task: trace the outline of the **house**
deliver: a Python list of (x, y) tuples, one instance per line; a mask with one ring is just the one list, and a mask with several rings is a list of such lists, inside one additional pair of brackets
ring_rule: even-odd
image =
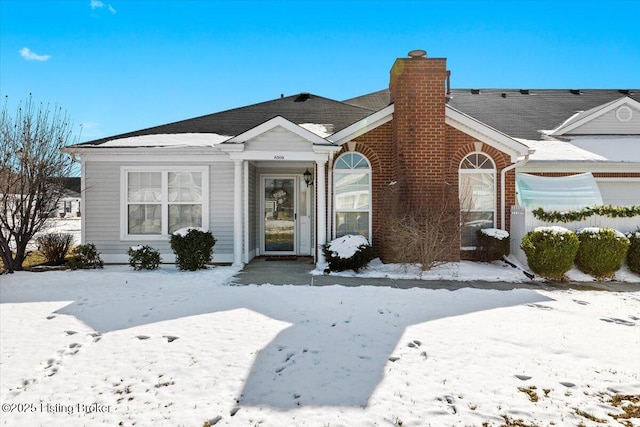
[(196, 226), (211, 230), (218, 240), (213, 260), (241, 265), (260, 255), (310, 255), (323, 262), (320, 246), (332, 238), (352, 233), (365, 235), (383, 260), (391, 255), (384, 239), (388, 209), (384, 197), (396, 183), (404, 200), (416, 206), (438, 206), (446, 199), (448, 206), (465, 213), (462, 227), (459, 215), (450, 215), (448, 260), (458, 260), (474, 247), (476, 228), (497, 227), (510, 230), (509, 208), (517, 203), (516, 174), (558, 177), (590, 172), (605, 203), (637, 205), (640, 200), (640, 90), (449, 89), (450, 74), (444, 58), (429, 58), (419, 49), (392, 64), (389, 88), (341, 102), (305, 93), (70, 146), (64, 150), (82, 158), (82, 241), (95, 243), (106, 262), (126, 262), (128, 246), (147, 243), (161, 250), (166, 261), (172, 258), (167, 236), (181, 227)]
[(57, 209), (52, 212), (52, 216), (59, 218), (76, 218), (81, 216), (81, 177), (63, 177), (59, 179), (63, 188), (62, 193), (57, 205)]

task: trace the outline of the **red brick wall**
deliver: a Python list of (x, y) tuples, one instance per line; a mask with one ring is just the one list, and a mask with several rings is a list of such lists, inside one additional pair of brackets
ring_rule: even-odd
[[(372, 221), (371, 227), (372, 231), (372, 243), (375, 251), (378, 256), (383, 256), (382, 221), (384, 214), (384, 207), (383, 198), (385, 190), (392, 179), (392, 169), (388, 166), (392, 165), (392, 123), (389, 122), (355, 139), (356, 144), (354, 150), (364, 155), (369, 161), (371, 165), (372, 180), (371, 197)], [(346, 143), (342, 150), (336, 157), (349, 150)]]
[[(448, 193), (458, 212), (458, 173), (461, 160), (471, 152), (480, 151), (492, 158), (496, 165), (497, 214), (496, 226), (500, 226), (501, 216), (500, 171), (511, 163), (509, 156), (445, 124), (446, 93), (445, 82), (448, 74), (445, 58), (401, 58), (396, 61), (391, 69), (390, 84), (391, 98), (394, 103), (393, 120), (355, 139), (356, 144), (353, 148), (368, 158), (372, 166), (372, 241), (378, 256), (385, 258), (383, 219), (385, 215), (384, 197), (391, 181), (401, 182), (403, 194), (413, 203), (441, 203)], [(452, 218), (451, 250), (447, 260), (455, 261), (460, 259), (460, 247), (458, 218)], [(511, 171), (506, 174), (506, 207), (515, 204), (515, 173)], [(509, 215), (505, 226), (509, 229)], [(345, 145), (341, 153), (349, 149)]]
[(396, 152), (393, 159), (395, 173), (394, 178), (402, 184), (406, 195), (411, 202), (419, 203), (426, 199), (434, 202), (442, 199), (443, 186), (450, 148), (446, 142), (445, 107), (446, 102), (445, 83), (448, 73), (446, 69), (446, 59), (420, 58), (401, 58), (396, 60), (390, 72), (390, 85), (391, 99), (394, 103), (394, 113), (392, 139)]

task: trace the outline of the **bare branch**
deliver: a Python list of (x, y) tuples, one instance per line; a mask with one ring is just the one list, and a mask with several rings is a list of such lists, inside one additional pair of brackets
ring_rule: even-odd
[(41, 103), (36, 105), (30, 94), (24, 101), (20, 101), (13, 116), (9, 112), (7, 97), (0, 114), (0, 257), (9, 272), (21, 269), (28, 243), (43, 226), (46, 220), (54, 210), (64, 190), (62, 178), (71, 174), (72, 160), (67, 154), (60, 152), (62, 147), (78, 142), (73, 136), (72, 124), (67, 112), (60, 107)]

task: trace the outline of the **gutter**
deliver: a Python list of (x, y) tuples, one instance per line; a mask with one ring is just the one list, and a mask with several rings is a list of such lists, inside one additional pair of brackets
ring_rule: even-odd
[(533, 154), (533, 150), (530, 149), (528, 153), (524, 157), (524, 159), (517, 162), (506, 167), (502, 169), (500, 174), (501, 206), (501, 229), (505, 230), (506, 224), (506, 199), (505, 195), (506, 185), (505, 183), (506, 173), (518, 167), (525, 165), (528, 161), (531, 154)]

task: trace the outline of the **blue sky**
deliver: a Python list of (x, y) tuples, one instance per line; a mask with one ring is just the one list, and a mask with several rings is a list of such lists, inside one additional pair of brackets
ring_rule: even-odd
[(62, 1), (0, 0), (0, 94), (9, 96), (10, 107), (31, 93), (37, 101), (56, 103), (67, 109), (78, 129), (82, 123), (81, 142), (272, 99), (305, 91), (340, 100), (386, 88), (392, 62), (413, 49), (425, 49), (430, 57), (447, 57), (453, 88), (640, 88), (640, 33), (636, 19), (640, 14), (640, 0), (565, 1), (559, 0), (519, 1), (254, 1), (84, 0)]

